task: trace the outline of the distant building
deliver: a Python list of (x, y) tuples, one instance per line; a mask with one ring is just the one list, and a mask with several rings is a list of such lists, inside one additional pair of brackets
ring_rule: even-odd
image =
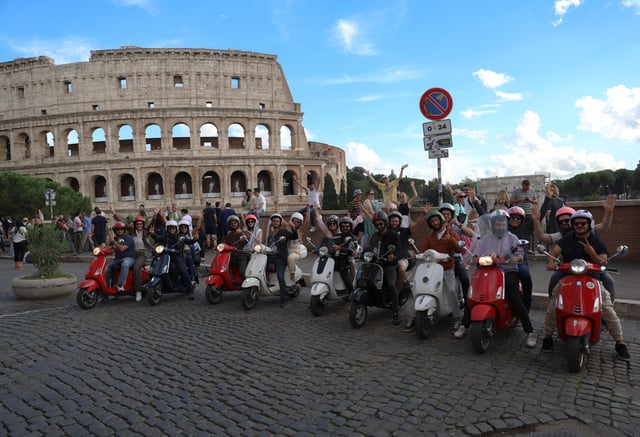
[(58, 65), (48, 57), (22, 58), (0, 64), (0, 170), (9, 170), (53, 180), (81, 192), (98, 205), (107, 203), (122, 211), (135, 211), (141, 202), (151, 209), (175, 202), (185, 207), (198, 208), (207, 200), (229, 202), (237, 208), (246, 189), (262, 187), (270, 209), (273, 204), (268, 198), (278, 198), (284, 207), (296, 208), (306, 204), (307, 196), (293, 182), (294, 173), (302, 183), (307, 179), (322, 180), (327, 174), (332, 177), (337, 191), (346, 180), (346, 158), (342, 149), (326, 144), (308, 141), (302, 123), (301, 105), (294, 102), (282, 69), (274, 55), (232, 50), (127, 48), (91, 51), (90, 61)]
[(487, 203), (488, 208), (491, 209), (500, 190), (506, 190), (510, 195), (514, 189), (521, 187), (523, 180), (528, 179), (531, 183), (531, 189), (535, 191), (540, 205), (544, 199), (545, 195), (544, 187), (546, 183), (550, 181), (550, 174), (537, 174), (487, 178), (482, 178), (477, 181), (477, 193), (484, 197)]

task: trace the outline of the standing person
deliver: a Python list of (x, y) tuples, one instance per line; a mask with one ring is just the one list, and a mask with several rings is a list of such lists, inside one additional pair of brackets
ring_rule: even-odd
[(399, 192), (399, 203), (397, 209), (400, 213), (402, 217), (401, 223), (401, 227), (408, 229), (410, 226), (410, 211), (413, 204), (418, 197), (417, 192), (415, 188), (415, 182), (411, 179), (410, 184), (413, 193), (411, 198), (408, 198), (407, 193), (403, 192)]
[(530, 181), (525, 178), (522, 182), (521, 188), (517, 188), (511, 193), (510, 202), (510, 206), (520, 206), (525, 212), (525, 220), (522, 226), (524, 235), (529, 235), (527, 239), (531, 241), (531, 251), (534, 243), (533, 232), (533, 224), (531, 216), (531, 210), (533, 206), (538, 204), (536, 192), (531, 187)]
[[(297, 230), (293, 229), (290, 231), (281, 227), (282, 223), (282, 216), (277, 213), (273, 213), (270, 218), (271, 224), (267, 235), (266, 244), (270, 246), (275, 245), (276, 249), (275, 253), (269, 254), (266, 262), (275, 264), (277, 278), (279, 283), (280, 293), (280, 307), (284, 308), (287, 295), (287, 288), (285, 276), (285, 272), (287, 265), (288, 249), (288, 240), (296, 240), (298, 237)], [(280, 237), (284, 237), (283, 241), (279, 241)]]
[(95, 216), (92, 219), (92, 230), (91, 230), (94, 240), (94, 244), (98, 246), (105, 245), (107, 241), (107, 230), (108, 220), (100, 208), (96, 206), (94, 209)]
[(143, 217), (146, 221), (147, 214), (145, 210), (145, 208), (144, 204), (140, 204), (139, 207), (139, 213), (138, 215)]
[(564, 206), (564, 200), (560, 197), (559, 188), (555, 183), (551, 182), (545, 185), (545, 198), (541, 207), (540, 208), (540, 221), (545, 223), (545, 228), (548, 233), (554, 233), (558, 231), (555, 219), (555, 215), (558, 210)]
[(260, 188), (256, 187), (254, 190), (254, 200), (249, 212), (254, 215), (260, 220), (261, 215), (266, 209), (266, 201), (265, 197), (261, 193)]
[(82, 219), (80, 215), (80, 211), (75, 211), (73, 219), (73, 242), (74, 252), (78, 254), (82, 251), (81, 245), (83, 229), (83, 224)]
[(9, 231), (9, 236), (13, 249), (15, 269), (24, 269), (23, 260), (28, 248), (27, 236), (28, 234), (27, 228), (28, 218), (24, 218), (22, 221), (14, 220), (12, 227)]
[(247, 189), (244, 196), (243, 195), (243, 199), (241, 202), (242, 212), (242, 214), (243, 220), (248, 213), (249, 215), (253, 202), (254, 198), (253, 193), (251, 189)]
[(227, 202), (225, 205), (224, 209), (222, 209), (219, 216), (219, 220), (221, 228), (221, 233), (225, 238), (229, 229), (228, 220), (229, 216), (237, 216), (237, 215), (231, 204)]
[(166, 221), (164, 216), (158, 208), (154, 208), (154, 213), (150, 222), (148, 228), (149, 233), (153, 236), (154, 240), (157, 238), (162, 238), (165, 234), (165, 227)]
[(168, 221), (173, 220), (177, 222), (179, 219), (178, 209), (177, 204), (173, 203), (175, 204), (167, 205), (167, 211), (166, 220)]
[(356, 236), (362, 235), (364, 232), (364, 227), (362, 213), (363, 204), (362, 199), (362, 190), (356, 188), (353, 193), (352, 198), (348, 205), (348, 214), (352, 221), (352, 228), (351, 232)]
[(390, 246), (398, 247), (398, 237), (396, 233), (389, 230), (389, 223), (387, 214), (383, 211), (378, 211), (373, 214), (372, 219), (373, 223), (377, 230), (376, 234), (372, 235), (365, 245), (364, 252), (378, 250), (380, 251), (378, 256), (384, 255), (384, 257), (378, 261), (384, 272), (384, 278), (391, 301), (392, 307), (392, 323), (399, 326), (399, 306), (398, 295), (396, 287), (397, 275), (397, 260), (395, 252), (391, 250)]
[(91, 223), (91, 219), (87, 216), (85, 212), (81, 212), (82, 226), (82, 239), (80, 245), (80, 250), (85, 252), (85, 248), (89, 245), (89, 251), (93, 251), (93, 243), (91, 239), (92, 233), (91, 235), (91, 230), (92, 226)]
[(106, 270), (105, 277), (108, 285), (112, 286), (114, 271), (118, 265), (120, 268), (120, 273), (117, 285), (118, 292), (124, 292), (123, 286), (130, 268), (134, 265), (136, 256), (135, 242), (131, 236), (126, 234), (126, 227), (123, 222), (118, 221), (114, 224), (113, 229), (115, 236), (108, 234), (109, 242), (113, 245), (115, 253), (115, 257), (108, 265)]
[(475, 189), (471, 185), (467, 183), (463, 184), (462, 190), (454, 190), (448, 182), (446, 186), (451, 195), (454, 197), (454, 201), (456, 200), (457, 194), (461, 191), (465, 196), (464, 202), (462, 204), (464, 211), (465, 217), (474, 209), (477, 211), (479, 216), (485, 214), (487, 210), (487, 205), (485, 200), (480, 196), (476, 194)]
[[(490, 221), (491, 233), (486, 234), (477, 241), (472, 250), (475, 257), (486, 255), (491, 255), (494, 263), (504, 272), (506, 297), (522, 325), (524, 331), (527, 335), (526, 346), (533, 349), (536, 345), (537, 340), (526, 308), (521, 298), (519, 288), (518, 265), (524, 258), (524, 253), (519, 244), (518, 237), (508, 231), (509, 212), (499, 209), (490, 214)], [(464, 325), (470, 318), (469, 311), (465, 310)], [(512, 248), (516, 248), (514, 253)]]
[[(308, 182), (308, 186), (304, 187), (298, 180), (296, 175), (294, 173), (293, 178), (294, 182), (303, 190), (305, 191), (308, 197), (307, 204), (308, 205), (298, 211), (298, 212), (303, 215), (305, 214), (308, 208), (314, 208), (314, 205), (318, 205), (318, 209), (320, 204), (320, 183), (316, 186), (315, 182), (312, 181)], [(315, 221), (315, 212), (312, 210), (310, 214), (311, 218), (311, 226), (309, 231), (314, 233), (316, 224)]]
[[(547, 263), (547, 270), (555, 270), (555, 260), (551, 257), (558, 258), (561, 254), (563, 262), (567, 263), (576, 259), (580, 259), (603, 266), (608, 264), (608, 255), (606, 245), (592, 231), (593, 218), (589, 212), (584, 210), (578, 210), (572, 215), (570, 220), (572, 231), (557, 242), (551, 250)], [(621, 325), (612, 303), (610, 293), (603, 284), (601, 288), (602, 306), (602, 318), (615, 342), (615, 350), (619, 358), (626, 361), (630, 359), (629, 352), (623, 340), (623, 333)], [(549, 353), (553, 346), (552, 336), (555, 329), (556, 321), (555, 307), (559, 288), (559, 284), (554, 287), (545, 316), (545, 333), (543, 341), (542, 350)], [(601, 273), (588, 274), (602, 281)], [(565, 276), (569, 272), (563, 272)]]
[(501, 190), (497, 192), (497, 196), (494, 202), (493, 207), (490, 212), (492, 212), (498, 209), (508, 210), (510, 207), (510, 197), (509, 193), (505, 190)]
[(377, 232), (375, 226), (373, 222), (373, 217), (375, 213), (381, 210), (381, 204), (375, 200), (375, 192), (372, 190), (368, 190), (366, 199), (363, 202), (363, 206), (361, 212), (363, 217), (364, 227), (364, 232), (361, 245), (365, 246), (369, 238)]
[(182, 208), (181, 210), (181, 214), (180, 221), (185, 221), (188, 223), (189, 227), (189, 233), (191, 234), (193, 231), (193, 219), (189, 212), (187, 208)]
[(378, 182), (367, 169), (365, 173), (374, 185), (377, 188), (382, 192), (383, 200), (383, 208), (387, 214), (393, 209), (397, 208), (398, 201), (397, 194), (399, 184), (403, 176), (404, 169), (408, 167), (408, 163), (401, 166), (400, 176), (392, 181), (390, 181), (388, 176), (383, 176), (382, 182)]
[(205, 206), (202, 213), (203, 219), (200, 225), (203, 232), (205, 236), (205, 248), (209, 250), (213, 250), (217, 244), (217, 223), (218, 219), (215, 208), (212, 207), (211, 202), (206, 201)]

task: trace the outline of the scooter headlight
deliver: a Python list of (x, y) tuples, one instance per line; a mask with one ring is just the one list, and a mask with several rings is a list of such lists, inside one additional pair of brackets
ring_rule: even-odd
[(573, 259), (575, 260), (571, 261), (570, 268), (572, 274), (579, 275), (585, 274), (587, 271), (587, 262), (581, 259)]
[(370, 262), (372, 261), (374, 256), (373, 252), (366, 252), (363, 256), (364, 261), (366, 262)]
[(222, 252), (224, 249), (224, 244), (221, 243), (216, 246), (216, 250), (219, 252)]
[(159, 245), (155, 247), (155, 253), (158, 254), (162, 254), (165, 250), (165, 246), (161, 245)]
[(101, 249), (100, 247), (95, 247), (93, 250), (93, 255), (96, 256), (100, 253)]
[(254, 251), (257, 253), (268, 253), (268, 246), (262, 245), (263, 244), (258, 244), (254, 246)]
[(493, 260), (491, 256), (480, 256), (478, 260), (478, 264), (481, 266), (491, 266), (494, 264)]
[(318, 255), (323, 257), (328, 255), (329, 251), (327, 247), (326, 246), (322, 246), (322, 248), (321, 246), (318, 252), (320, 254)]

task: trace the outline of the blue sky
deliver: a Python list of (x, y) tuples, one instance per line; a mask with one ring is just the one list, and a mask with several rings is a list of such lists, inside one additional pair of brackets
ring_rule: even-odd
[(122, 46), (233, 49), (275, 54), (283, 68), (295, 101), (301, 103), (308, 139), (333, 144), (346, 150), (348, 167), (362, 166), (376, 173), (398, 173), (401, 165), (408, 162), (407, 175), (428, 180), (437, 176), (436, 160), (429, 160), (423, 145), (422, 124), (427, 121), (419, 110), (419, 99), (428, 88), (441, 87), (450, 92), (454, 101), (451, 116), (453, 146), (442, 163), (443, 182), (497, 176), (546, 172), (554, 179), (564, 179), (581, 172), (620, 168), (635, 169), (640, 156), (640, 0), (380, 0), (358, 1), (277, 0), (224, 2), (213, 0), (104, 0), (55, 2), (48, 0), (25, 2), (0, 0), (0, 62), (45, 54), (59, 63), (87, 61), (92, 49), (114, 49)]

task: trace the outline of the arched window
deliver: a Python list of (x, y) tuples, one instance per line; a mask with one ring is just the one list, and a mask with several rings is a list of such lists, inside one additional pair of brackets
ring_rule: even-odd
[(184, 172), (179, 172), (175, 178), (175, 195), (176, 199), (181, 199), (192, 198), (192, 178), (188, 173)]
[(228, 130), (228, 134), (229, 148), (232, 149), (245, 149), (245, 131), (243, 126), (238, 123), (234, 123), (229, 126)]
[(202, 182), (202, 191), (203, 197), (221, 197), (221, 190), (220, 179), (218, 174), (212, 171), (208, 171), (203, 175)]
[(122, 125), (119, 129), (119, 153), (130, 153), (134, 152), (133, 139), (133, 130), (131, 126), (127, 125)]
[(282, 182), (283, 186), (283, 195), (294, 195), (295, 193), (294, 185), (295, 185), (293, 177), (294, 176), (294, 172), (290, 170), (288, 170), (284, 173)]
[(232, 197), (242, 197), (245, 193), (247, 186), (246, 177), (244, 173), (240, 171), (234, 171), (231, 175), (231, 192)]
[(145, 129), (145, 150), (148, 151), (157, 150), (161, 150), (162, 143), (161, 138), (161, 130), (159, 125), (155, 124), (149, 124)]
[(123, 174), (120, 179), (120, 193), (121, 199), (119, 200), (126, 201), (135, 201), (135, 181), (132, 175), (128, 174)]
[(147, 180), (147, 198), (150, 200), (156, 200), (163, 199), (164, 197), (163, 180), (161, 175), (155, 172), (149, 174)]
[(264, 170), (260, 172), (259, 171), (257, 181), (258, 179), (258, 187), (264, 196), (268, 196), (272, 194), (272, 176), (270, 172)]
[(106, 138), (104, 130), (101, 128), (96, 128), (92, 133), (92, 144), (93, 146), (92, 153), (96, 154), (99, 153), (106, 153)]
[(288, 126), (284, 125), (280, 128), (280, 146), (281, 150), (291, 150), (293, 149), (292, 138), (292, 132), (291, 130)]
[(108, 198), (107, 187), (106, 179), (102, 176), (97, 176), (94, 180), (94, 190), (95, 202), (100, 203), (104, 203), (108, 202)]
[(206, 148), (219, 148), (218, 133), (218, 129), (214, 124), (210, 123), (206, 123), (201, 126), (200, 131), (200, 146)]
[(269, 130), (267, 126), (263, 124), (258, 124), (255, 129), (255, 141), (256, 149), (260, 149), (267, 150), (269, 149)]
[(67, 139), (67, 157), (79, 156), (79, 141), (78, 132), (74, 129), (68, 130)]
[(69, 177), (65, 179), (65, 185), (69, 187), (76, 192), (79, 192), (80, 188), (79, 181), (74, 177)]
[(172, 133), (172, 138), (173, 148), (182, 150), (186, 150), (190, 149), (190, 130), (189, 126), (183, 123), (179, 123), (173, 126)]
[[(1, 157), (4, 156), (5, 160), (10, 161), (11, 159), (11, 146), (9, 138), (6, 136), (0, 136), (0, 155), (0, 159), (2, 159)], [(4, 153), (1, 152), (4, 151)]]

